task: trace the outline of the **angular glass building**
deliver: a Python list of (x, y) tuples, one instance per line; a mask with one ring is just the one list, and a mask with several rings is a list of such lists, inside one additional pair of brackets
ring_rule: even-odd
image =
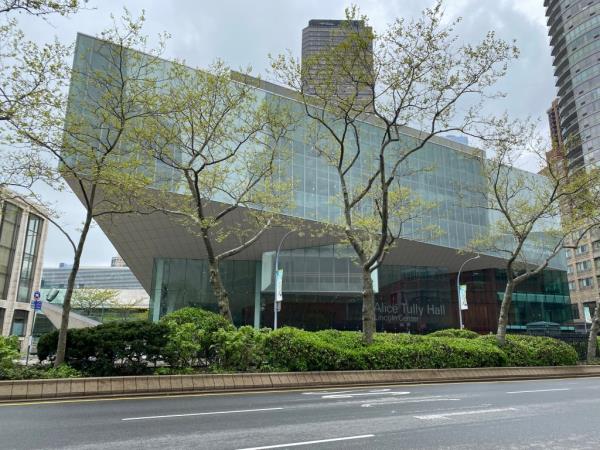
[[(480, 193), (487, 190), (480, 170), (486, 161), (481, 150), (436, 136), (410, 158), (411, 171), (403, 179), (403, 183), (422, 198), (437, 205), (404, 225), (403, 236), (374, 275), (376, 294), (377, 329), (392, 331), (426, 332), (458, 325), (456, 279), (458, 270), (469, 256), (459, 252), (474, 238), (487, 231), (494, 219), (483, 206), (486, 200)], [(310, 226), (315, 233), (290, 233), (283, 244), (279, 263), (283, 271), (283, 303), (278, 324), (313, 329), (333, 328), (357, 330), (361, 325), (361, 276), (351, 250), (326, 229), (325, 224), (335, 222), (342, 212), (333, 200), (340, 190), (337, 174), (326, 164), (305, 137), (308, 125), (301, 121), (287, 139), (288, 152), (277, 160), (279, 176), (293, 185), (293, 201), (285, 214), (294, 220), (298, 229)], [(155, 321), (167, 313), (186, 306), (197, 306), (216, 311), (217, 305), (209, 284), (205, 249), (200, 239), (178, 221), (164, 214), (138, 215), (120, 215), (100, 217), (98, 223), (151, 297), (150, 318)], [(274, 290), (273, 279), (275, 252), (288, 230), (272, 227), (255, 244), (221, 263), (222, 277), (229, 292), (234, 322), (238, 325), (271, 326), (273, 322)], [(523, 328), (528, 322), (549, 321), (567, 324), (571, 317), (564, 261), (557, 257), (544, 273), (520, 286), (513, 302), (510, 320), (511, 328)], [(481, 332), (495, 331), (505, 281), (502, 255), (489, 253), (469, 263), (461, 275), (461, 283), (467, 284), (469, 309), (463, 313), (466, 327)], [(106, 43), (80, 34), (77, 38), (75, 64), (78, 73), (103, 70), (101, 52), (106, 51)], [(263, 81), (251, 80), (258, 99), (302, 111), (293, 91)], [(382, 130), (374, 121), (359, 122), (365, 161), (372, 155)], [(88, 85), (80, 79), (73, 79), (70, 92), (70, 108), (75, 111), (81, 98), (90, 94)], [(176, 176), (158, 161), (146, 167), (159, 184)], [(406, 141), (417, 141), (419, 132), (405, 127), (400, 138)], [(432, 226), (441, 231), (432, 235), (422, 230)], [(360, 161), (355, 177), (362, 177)], [(530, 174), (533, 180), (540, 175)]]

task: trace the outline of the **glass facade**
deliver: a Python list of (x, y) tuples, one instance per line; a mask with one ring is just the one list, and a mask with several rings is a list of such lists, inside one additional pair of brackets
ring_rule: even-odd
[[(81, 267), (76, 275), (75, 288), (92, 288), (115, 289), (143, 289), (136, 277), (128, 267)], [(55, 288), (62, 289), (66, 287), (71, 270), (68, 266), (63, 268), (44, 268), (42, 274), (41, 287), (44, 289), (51, 289)]]
[[(409, 157), (401, 168), (400, 184), (433, 207), (402, 224), (401, 240), (416, 245), (428, 245), (432, 267), (411, 264), (411, 254), (400, 260), (403, 265), (383, 265), (376, 274), (377, 298), (377, 327), (381, 330), (421, 332), (457, 325), (456, 275), (442, 261), (436, 261), (436, 248), (452, 258), (473, 239), (487, 232), (496, 218), (487, 210), (486, 185), (482, 171), (485, 158), (481, 151), (449, 140), (434, 138)], [(284, 302), (280, 323), (309, 329), (324, 328), (359, 329), (361, 325), (361, 274), (353, 260), (353, 252), (341, 245), (311, 246), (282, 251), (280, 263), (284, 271)], [(292, 186), (289, 205), (285, 213), (297, 219), (319, 224), (339, 224), (341, 220), (340, 185), (336, 171), (316, 149), (327, 148), (329, 138), (326, 132), (310, 121), (290, 90), (257, 81), (256, 100), (276, 107), (283, 106), (299, 118), (284, 144), (287, 151), (280, 152), (276, 161), (275, 178)], [(153, 321), (172, 311), (187, 306), (197, 306), (216, 311), (217, 305), (209, 283), (207, 262), (202, 259), (167, 257), (156, 251), (145, 258), (153, 258), (150, 316)], [(222, 275), (229, 294), (235, 324), (271, 325), (273, 302), (272, 276), (274, 253), (267, 252), (242, 260), (228, 260), (221, 263)], [(550, 292), (545, 284), (545, 273), (521, 287), (513, 305), (514, 327), (543, 317), (570, 318), (563, 259), (552, 260), (549, 271), (560, 288)], [(505, 282), (497, 268), (463, 273), (468, 287), (469, 310), (465, 314), (465, 322), (470, 328), (483, 332), (495, 330), (499, 305)], [(85, 84), (85, 71), (104, 71), (105, 52), (110, 52), (109, 46), (94, 39), (79, 35), (74, 66), (84, 77), (73, 78), (68, 105), (72, 113), (83, 107), (86, 96), (98, 95)], [(355, 121), (360, 139), (360, 153), (349, 174), (349, 189), (354, 189), (367, 182), (383, 131), (373, 120)], [(155, 183), (182, 194), (182, 186), (173, 170), (158, 162), (152, 162), (143, 170), (152, 176)], [(407, 128), (400, 132), (399, 141), (388, 148), (387, 152), (403, 152), (418, 144), (418, 132)], [(544, 236), (539, 232), (530, 249), (539, 255)], [(95, 133), (108, 133), (94, 116), (89, 117)], [(510, 173), (517, 173), (543, 184), (543, 177), (513, 169)], [(346, 148), (350, 159), (358, 146), (349, 139)], [(228, 202), (225, 196), (209, 195), (210, 200)], [(398, 227), (402, 221), (400, 217), (391, 217), (392, 226)], [(367, 202), (358, 206), (368, 212), (370, 206)], [(170, 63), (164, 62), (159, 70), (167, 69)]]
[(0, 299), (7, 299), (15, 251), (17, 245), (18, 235), (22, 212), (21, 208), (8, 202), (4, 202), (2, 209), (2, 214), (0, 218)]
[[(310, 329), (331, 328), (353, 330), (361, 330), (362, 285), (354, 279), (357, 269), (350, 258), (345, 258), (343, 250), (334, 250), (333, 246), (299, 249), (280, 255), (281, 267), (284, 271), (283, 287), (284, 299), (279, 319), (279, 324)], [(376, 316), (378, 330), (419, 333), (430, 332), (438, 329), (458, 326), (456, 286), (456, 275), (441, 267), (384, 266), (377, 273)], [(156, 258), (149, 314), (154, 321), (171, 311), (188, 306), (196, 306), (217, 312), (218, 308), (208, 280), (207, 261), (197, 260)], [(273, 326), (273, 267), (270, 252), (261, 261), (227, 261), (223, 266), (224, 281), (229, 293), (235, 325)], [(521, 284), (514, 296), (509, 315), (511, 329), (523, 329), (529, 322), (548, 321), (564, 324), (572, 319), (572, 314), (565, 271), (549, 270)], [(506, 279), (504, 272), (495, 268), (461, 273), (461, 283), (467, 285), (468, 310), (463, 312), (464, 323), (470, 329), (483, 333), (495, 331)]]
[(34, 276), (42, 224), (43, 220), (39, 217), (33, 214), (29, 214), (25, 241), (25, 245), (23, 251), (22, 261), (17, 294), (17, 301), (26, 303), (31, 301), (31, 290)]
[[(217, 303), (209, 283), (207, 262), (203, 260), (173, 259), (156, 258), (154, 262), (154, 269), (150, 303), (150, 318), (155, 320), (172, 311), (188, 306), (194, 306), (213, 311), (218, 311)], [(235, 324), (252, 324), (257, 271), (261, 263), (257, 261), (243, 261), (231, 260), (221, 263), (221, 276), (229, 295), (230, 305)]]

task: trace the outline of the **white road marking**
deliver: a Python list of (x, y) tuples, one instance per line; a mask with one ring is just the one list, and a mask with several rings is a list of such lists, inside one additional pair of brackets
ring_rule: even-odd
[(422, 415), (418, 416), (412, 416), (418, 419), (425, 420), (445, 419), (453, 416), (470, 415), (480, 414), (501, 412), (512, 411), (516, 411), (516, 408), (497, 408), (493, 409), (478, 410), (464, 411), (460, 411), (435, 414)]
[(304, 392), (301, 394), (306, 395), (315, 395), (334, 394), (340, 394), (352, 392), (355, 392), (355, 390), (351, 390), (337, 391), (329, 392), (326, 390), (322, 390), (324, 391), (308, 392)]
[(240, 450), (259, 450), (281, 448), (307, 445), (323, 443), (335, 442), (351, 440), (371, 438), (376, 435), (370, 434), (366, 435), (351, 436), (345, 437), (335, 438), (319, 440), (308, 441), (289, 443), (283, 444), (279, 444), (267, 446), (254, 447), (239, 449)]
[(120, 420), (124, 421), (145, 420), (150, 419), (171, 418), (209, 415), (232, 414), (237, 413), (260, 412), (266, 411), (281, 410), (285, 408), (279, 407), (275, 407), (273, 408), (252, 409), (244, 410), (216, 411), (212, 412), (190, 413), (184, 414), (160, 415), (154, 416), (137, 417), (123, 418)]
[(350, 398), (361, 396), (387, 395), (393, 395), (391, 396), (400, 395), (407, 395), (411, 393), (407, 391), (370, 391), (372, 392), (360, 393), (334, 394), (324, 395), (320, 398), (325, 399)]
[(377, 402), (365, 403), (360, 406), (362, 407), (383, 406), (387, 405), (396, 404), (419, 403), (424, 402), (451, 401), (458, 401), (461, 399), (455, 398), (450, 398), (428, 397), (430, 398), (409, 399), (395, 400), (375, 401)]
[[(321, 396), (326, 395), (336, 395), (352, 393), (358, 393), (360, 392), (356, 389), (349, 389), (351, 390), (333, 391), (325, 391), (327, 390), (312, 392), (304, 392), (301, 394), (306, 395), (317, 395)], [(389, 388), (384, 388), (382, 389), (373, 389), (368, 391), (372, 393), (377, 393), (386, 392), (392, 390)]]
[(506, 392), (507, 394), (511, 394), (530, 393), (544, 392), (561, 391), (567, 391), (571, 389), (567, 388), (556, 388), (554, 389), (550, 389), (530, 390), (514, 391)]

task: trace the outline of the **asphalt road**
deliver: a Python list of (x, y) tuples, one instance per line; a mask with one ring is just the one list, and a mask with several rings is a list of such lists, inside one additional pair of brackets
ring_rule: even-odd
[(423, 385), (388, 386), (384, 387), (227, 394), (98, 400), (75, 400), (58, 403), (0, 404), (0, 449), (247, 449), (290, 448), (345, 449), (600, 449), (600, 378)]

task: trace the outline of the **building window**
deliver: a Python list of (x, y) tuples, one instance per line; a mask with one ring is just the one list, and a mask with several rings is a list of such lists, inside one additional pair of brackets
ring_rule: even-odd
[(576, 263), (576, 267), (578, 272), (583, 272), (588, 271), (592, 269), (592, 265), (590, 260), (585, 260)]
[(14, 312), (12, 325), (10, 334), (14, 336), (25, 336), (27, 325), (28, 311), (20, 310), (15, 310)]
[(574, 267), (570, 265), (568, 266), (567, 267), (567, 274), (572, 274), (574, 272), (573, 268)]
[(600, 251), (600, 240), (596, 240), (598, 241), (593, 242), (592, 246), (594, 251)]
[(579, 255), (584, 254), (588, 252), (588, 245), (586, 244), (584, 244), (580, 246), (576, 249), (576, 255)]
[(13, 263), (14, 255), (18, 238), (19, 227), (21, 219), (22, 209), (10, 203), (5, 202), (2, 208), (0, 226), (0, 298), (7, 299)]
[(18, 290), (17, 297), (17, 301), (22, 302), (29, 302), (31, 298), (31, 291), (33, 280), (35, 273), (35, 268), (37, 257), (39, 240), (41, 229), (42, 219), (34, 214), (30, 214), (28, 219), (27, 232), (23, 254)]
[(579, 313), (579, 309), (578, 305), (574, 304), (572, 304), (571, 307), (573, 319), (579, 319), (580, 317)]
[(2, 335), (3, 328), (5, 315), (5, 308), (0, 308), (0, 335)]
[(569, 281), (568, 283), (569, 291), (575, 291), (576, 289), (576, 285), (574, 281)]
[(579, 288), (582, 289), (587, 289), (593, 287), (593, 279), (592, 277), (589, 277), (585, 278), (579, 279)]

